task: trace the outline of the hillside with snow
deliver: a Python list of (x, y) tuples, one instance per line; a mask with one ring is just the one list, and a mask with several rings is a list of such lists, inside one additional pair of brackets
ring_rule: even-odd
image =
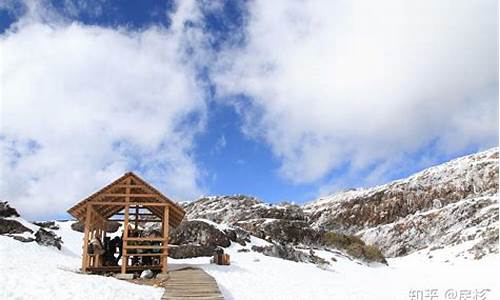
[[(327, 251), (316, 251), (316, 254), (333, 263), (325, 269), (311, 263), (296, 262), (268, 256), (252, 251), (244, 252), (240, 249), (249, 249), (253, 246), (264, 246), (269, 244), (267, 241), (253, 237), (245, 247), (233, 242), (225, 251), (231, 255), (231, 266), (220, 266), (209, 263), (209, 257), (169, 260), (170, 268), (176, 269), (188, 266), (201, 267), (216, 279), (226, 299), (391, 299), (398, 300), (407, 298), (410, 291), (433, 289), (437, 288), (441, 296), (448, 289), (464, 290), (493, 289), (486, 293), (493, 299), (498, 296), (498, 291), (494, 288), (497, 280), (491, 274), (500, 266), (496, 257), (488, 257), (479, 261), (461, 259), (448, 264), (438, 261), (429, 261), (424, 253), (417, 253), (401, 258), (389, 259), (389, 265), (368, 266), (338, 254)], [(34, 243), (23, 243), (6, 236), (0, 236), (0, 252), (2, 256), (0, 276), (0, 299), (148, 299), (160, 299), (163, 293), (163, 289), (129, 283), (110, 277), (82, 274), (78, 273), (82, 234), (70, 229), (71, 221), (57, 223), (61, 229), (53, 230), (65, 241), (61, 251), (54, 247), (41, 246)], [(450, 256), (450, 249), (442, 249), (435, 253), (443, 258)]]
[[(214, 277), (226, 299), (406, 299), (414, 293), (434, 293), (443, 300), (446, 291), (453, 290), (458, 294), (470, 292), (471, 298), (480, 293), (487, 295), (487, 299), (496, 299), (499, 295), (494, 274), (500, 266), (498, 256), (498, 148), (457, 159), (425, 170), (407, 178), (376, 187), (342, 192), (300, 206), (286, 203), (272, 205), (244, 195), (203, 197), (195, 201), (182, 204), (187, 213), (180, 226), (170, 231), (169, 265), (171, 270), (189, 266), (200, 267)], [(75, 221), (38, 222), (34, 224), (25, 220), (5, 202), (0, 203), (0, 299), (160, 299), (164, 288), (141, 285), (109, 277), (80, 273), (83, 234), (78, 231)], [(217, 251), (228, 253), (232, 259), (230, 267), (210, 264), (210, 256)], [(159, 223), (147, 223), (143, 230), (155, 230)]]
[(407, 178), (372, 188), (353, 190), (338, 193), (309, 203), (304, 206), (304, 211), (309, 215), (312, 226), (359, 235), (367, 242), (377, 245), (389, 257), (405, 255), (424, 248), (435, 249), (456, 245), (466, 242), (470, 246), (457, 255), (479, 258), (490, 253), (498, 253), (499, 228), (498, 213), (499, 151), (497, 147), (483, 152), (459, 158), (443, 164), (429, 168)]

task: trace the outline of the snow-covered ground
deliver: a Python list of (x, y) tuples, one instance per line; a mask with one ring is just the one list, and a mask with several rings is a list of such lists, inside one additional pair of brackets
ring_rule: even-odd
[[(370, 267), (336, 256), (337, 261), (325, 271), (312, 264), (298, 263), (261, 255), (253, 252), (241, 253), (236, 251), (243, 246), (233, 245), (227, 251), (231, 256), (231, 266), (220, 266), (208, 264), (208, 258), (202, 258), (178, 260), (170, 260), (171, 269), (192, 265), (201, 267), (215, 277), (226, 299), (393, 299), (397, 300), (410, 299), (410, 292), (432, 292), (433, 288), (441, 298), (433, 299), (446, 299), (443, 294), (451, 289), (465, 293), (470, 290), (473, 296), (476, 290), (490, 289), (487, 299), (498, 299), (497, 280), (494, 275), (498, 270), (499, 262), (496, 256), (491, 256), (478, 261), (470, 260), (457, 260), (452, 263), (443, 261), (450, 250), (443, 250), (435, 255), (444, 259), (429, 260), (425, 253), (416, 253), (406, 257), (389, 260), (389, 267), (381, 265)], [(316, 254), (329, 259), (333, 253), (317, 251)]]
[[(215, 277), (226, 299), (420, 299), (431, 299), (423, 298), (424, 293), (434, 293), (439, 296), (433, 299), (458, 299), (444, 296), (451, 290), (466, 296), (470, 290), (471, 297), (462, 299), (474, 299), (476, 290), (491, 289), (485, 292), (487, 299), (498, 299), (498, 294), (496, 274), (499, 267), (498, 255), (491, 255), (479, 260), (466, 259), (453, 256), (461, 249), (448, 248), (432, 251), (432, 260), (426, 251), (416, 252), (408, 256), (388, 260), (389, 266), (366, 266), (334, 253), (319, 250), (315, 253), (331, 261), (332, 265), (324, 270), (313, 264), (299, 263), (266, 256), (253, 252), (237, 252), (242, 248), (250, 249), (251, 244), (244, 247), (233, 243), (226, 251), (231, 255), (231, 266), (220, 266), (209, 264), (209, 257), (178, 260), (170, 259), (170, 268), (174, 269), (186, 266), (196, 266), (202, 268)], [(52, 248), (40, 246), (35, 243), (22, 243), (7, 237), (0, 236), (0, 251), (2, 259), (0, 263), (0, 299), (160, 299), (163, 289), (136, 285), (111, 278), (75, 273), (81, 262), (80, 258), (82, 234), (71, 230), (71, 222), (58, 222), (60, 229), (55, 231), (63, 238), (64, 244), (62, 251)], [(262, 245), (268, 242), (252, 237), (252, 245)], [(421, 298), (411, 297), (421, 292)], [(335, 257), (336, 263), (330, 258)]]
[[(72, 299), (76, 300), (101, 299), (141, 299), (145, 300), (154, 299), (161, 299), (164, 289), (132, 284), (113, 278), (94, 275), (85, 275), (77, 273), (81, 263), (82, 234), (71, 230), (69, 222), (58, 222), (60, 229), (54, 231), (63, 238), (64, 245), (61, 251), (53, 247), (47, 247), (41, 246), (34, 242), (30, 243), (23, 243), (6, 236), (0, 236), (0, 300), (12, 300), (19, 299), (28, 300), (35, 299), (46, 300)], [(29, 227), (36, 230), (37, 226), (31, 224)], [(23, 221), (24, 226), (31, 223)]]

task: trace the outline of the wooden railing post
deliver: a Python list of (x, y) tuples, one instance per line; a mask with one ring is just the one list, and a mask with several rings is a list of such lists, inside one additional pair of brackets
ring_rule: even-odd
[(86, 272), (87, 270), (89, 257), (88, 252), (89, 234), (90, 230), (91, 218), (91, 205), (87, 203), (86, 206), (86, 215), (84, 227), (83, 247), (82, 260), (82, 269), (81, 267), (82, 272)]
[[(124, 214), (124, 228), (122, 246), (122, 256), (121, 273), (124, 274), (126, 273), (126, 268), (128, 263), (127, 242), (128, 235), (129, 215), (129, 208), (130, 196), (129, 198), (130, 192), (130, 187), (126, 187), (125, 205)], [(126, 184), (130, 184), (130, 179), (128, 179)]]
[(168, 248), (169, 228), (169, 207), (165, 205), (164, 209), (163, 220), (163, 244), (164, 248), (162, 250), (163, 256), (161, 256), (162, 266), (162, 273), (167, 273), (168, 271)]

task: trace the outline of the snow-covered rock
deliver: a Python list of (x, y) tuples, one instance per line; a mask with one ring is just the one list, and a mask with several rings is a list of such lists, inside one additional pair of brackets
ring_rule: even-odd
[(38, 244), (45, 246), (51, 246), (55, 247), (61, 251), (62, 243), (61, 237), (57, 236), (54, 232), (46, 230), (42, 228), (38, 228), (40, 229), (35, 233), (35, 239)]
[(253, 197), (242, 195), (236, 195), (232, 196), (217, 196), (203, 197), (189, 203), (184, 203), (183, 207), (186, 211), (186, 219), (206, 219), (218, 223), (222, 223), (233, 224), (240, 221), (255, 219), (276, 219), (299, 220), (306, 220), (307, 218), (300, 206), (286, 203), (279, 205), (273, 205), (265, 203), (258, 199)]
[(187, 244), (196, 244), (204, 246), (215, 246), (228, 247), (231, 243), (230, 239), (227, 237), (225, 233), (214, 226), (206, 222), (195, 220), (190, 221), (184, 221), (176, 228), (170, 232), (169, 241), (170, 244), (178, 245)]
[(33, 232), (32, 230), (28, 228), (18, 221), (13, 219), (8, 219), (0, 218), (0, 234), (20, 234), (26, 232)]
[(19, 217), (19, 215), (15, 208), (13, 208), (6, 202), (0, 201), (0, 218), (11, 217)]
[(306, 204), (303, 209), (310, 216), (311, 224), (317, 228), (322, 228), (359, 235), (367, 242), (374, 244), (381, 248), (386, 256), (395, 256), (406, 255), (420, 249), (452, 246), (470, 240), (474, 240), (467, 252), (474, 252), (474, 257), (479, 258), (490, 252), (498, 254), (498, 190), (499, 156), (498, 147), (489, 150), (460, 158), (425, 170), (407, 178), (372, 188), (341, 192)]

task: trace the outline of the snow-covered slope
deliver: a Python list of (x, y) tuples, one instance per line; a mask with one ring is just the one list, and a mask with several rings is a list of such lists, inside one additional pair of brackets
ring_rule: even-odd
[[(83, 300), (94, 299), (128, 299), (132, 300), (141, 299), (147, 300), (152, 299), (160, 299), (164, 289), (132, 284), (110, 277), (78, 274), (78, 270), (81, 265), (82, 234), (70, 229), (71, 222), (56, 222), (61, 229), (53, 231), (62, 237), (64, 243), (61, 251), (54, 247), (41, 246), (34, 242), (24, 243), (7, 236), (0, 236), (0, 299), (37, 299), (44, 300), (79, 299)], [(38, 230), (38, 227), (20, 218), (15, 218), (34, 231)]]
[[(417, 253), (404, 257), (389, 260), (389, 267), (381, 266), (375, 268), (353, 262), (345, 258), (338, 257), (331, 267), (321, 269), (312, 264), (299, 263), (266, 256), (253, 252), (238, 252), (242, 247), (235, 244), (226, 250), (231, 256), (231, 266), (220, 266), (209, 264), (207, 258), (198, 258), (178, 260), (170, 260), (171, 270), (187, 266), (195, 266), (203, 268), (216, 279), (226, 299), (248, 300), (259, 299), (317, 299), (396, 300), (407, 299), (411, 291), (429, 291), (435, 288), (442, 300), (446, 291), (452, 289), (458, 292), (470, 290), (472, 295), (478, 290), (487, 289), (487, 299), (497, 299), (496, 279), (491, 274), (500, 266), (496, 257), (491, 256), (481, 260), (458, 260), (451, 264), (441, 260), (429, 261), (424, 253)], [(335, 255), (329, 252), (316, 251), (316, 254), (328, 259)], [(448, 258), (450, 249), (443, 249), (439, 256)], [(254, 239), (251, 243), (262, 243), (262, 240)]]
[(401, 256), (426, 247), (437, 248), (460, 244), (466, 241), (474, 241), (461, 255), (479, 258), (489, 253), (498, 253), (498, 190), (499, 156), (498, 147), (489, 150), (460, 158), (425, 170), (410, 177), (373, 188), (345, 191), (306, 204), (303, 209), (310, 217), (311, 224), (316, 227), (360, 235), (366, 242), (374, 244), (381, 248), (386, 256)]
[[(476, 290), (491, 289), (485, 292), (489, 299), (497, 299), (496, 277), (490, 275), (500, 267), (496, 256), (489, 256), (481, 260), (456, 259), (452, 262), (446, 262), (447, 258), (460, 250), (461, 245), (435, 251), (433, 260), (429, 260), (427, 252), (420, 251), (404, 257), (391, 259), (388, 266), (370, 267), (352, 260), (338, 252), (316, 251), (317, 255), (331, 262), (330, 266), (320, 268), (314, 264), (295, 262), (267, 256), (253, 251), (244, 252), (240, 249), (249, 249), (253, 246), (265, 246), (270, 244), (262, 239), (251, 237), (250, 243), (244, 246), (234, 243), (224, 251), (231, 255), (231, 266), (221, 266), (210, 264), (208, 256), (189, 259), (169, 259), (170, 270), (188, 266), (201, 267), (215, 277), (226, 299), (370, 299), (408, 299), (409, 292), (435, 289), (442, 298), (447, 290), (469, 290), (474, 294)], [(161, 299), (162, 289), (136, 285), (103, 276), (78, 274), (77, 270), (81, 262), (80, 258), (82, 234), (71, 230), (71, 221), (56, 223), (61, 228), (53, 231), (62, 237), (64, 245), (61, 251), (53, 247), (46, 247), (33, 243), (23, 243), (8, 237), (0, 236), (0, 252), (2, 256), (0, 271), (0, 299), (157, 299)], [(228, 227), (218, 225), (222, 230)]]

